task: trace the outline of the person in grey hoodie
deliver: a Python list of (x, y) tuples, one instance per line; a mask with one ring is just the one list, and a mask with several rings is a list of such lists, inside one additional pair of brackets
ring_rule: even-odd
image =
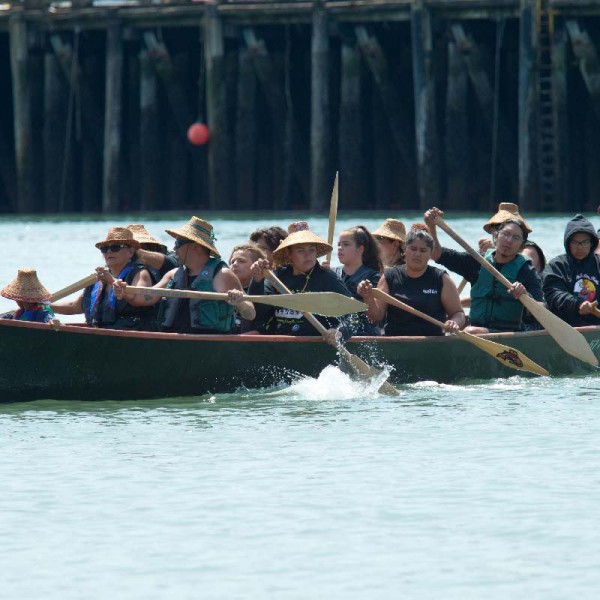
[(600, 240), (592, 223), (579, 213), (567, 223), (564, 238), (565, 253), (556, 257), (549, 262), (543, 274), (543, 291), (548, 308), (558, 316), (573, 326), (598, 325), (600, 321), (594, 313), (600, 287), (600, 255), (594, 254)]

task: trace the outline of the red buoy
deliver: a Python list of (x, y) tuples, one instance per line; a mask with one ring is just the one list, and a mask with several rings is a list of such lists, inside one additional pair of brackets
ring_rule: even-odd
[(187, 131), (187, 137), (190, 143), (197, 146), (205, 145), (209, 141), (210, 137), (210, 132), (208, 128), (204, 123), (200, 123), (196, 122), (189, 127)]

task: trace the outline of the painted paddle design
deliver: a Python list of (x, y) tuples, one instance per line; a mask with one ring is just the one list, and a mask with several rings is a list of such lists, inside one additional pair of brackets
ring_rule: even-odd
[[(312, 293), (292, 294), (284, 296), (245, 295), (243, 299), (253, 302), (286, 308), (302, 312), (310, 311), (321, 315), (335, 317), (366, 310), (367, 306), (363, 303), (335, 292), (314, 292)], [(126, 286), (125, 295), (149, 295), (167, 297), (188, 298), (193, 299), (226, 301), (228, 297), (226, 293), (192, 291), (193, 290), (177, 290), (173, 289)]]
[[(564, 350), (577, 358), (594, 366), (598, 366), (599, 362), (588, 343), (582, 334), (536, 301), (528, 294), (523, 294), (518, 298), (535, 318)], [(462, 247), (498, 280), (506, 287), (510, 288), (512, 284), (496, 269), (488, 262), (439, 217), (435, 223)]]
[[(343, 346), (339, 343), (337, 348), (340, 355), (353, 369), (357, 375), (364, 379), (369, 379), (379, 375), (381, 371), (375, 368), (370, 366), (357, 356), (351, 353)], [(279, 280), (272, 270), (265, 270), (268, 276), (282, 295), (292, 295), (291, 291)], [(303, 316), (313, 325), (322, 336), (328, 331), (310, 312), (303, 312)], [(400, 392), (386, 381), (379, 387), (379, 392), (388, 395), (399, 396)]]
[[(514, 348), (485, 339), (479, 337), (462, 331), (453, 334), (466, 342), (472, 344), (481, 350), (485, 352), (507, 367), (512, 369), (530, 372), (539, 375), (548, 376), (549, 372), (522, 353)], [(372, 292), (374, 296), (382, 300), (443, 328), (444, 323), (410, 306), (379, 289), (373, 288)]]

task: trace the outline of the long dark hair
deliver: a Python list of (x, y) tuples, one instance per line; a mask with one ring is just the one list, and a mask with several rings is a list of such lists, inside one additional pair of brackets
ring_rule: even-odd
[(534, 242), (529, 240), (526, 240), (523, 245), (524, 248), (529, 247), (535, 249), (539, 256), (541, 264), (543, 270), (547, 264), (546, 258), (540, 246)]
[(364, 249), (362, 257), (362, 261), (364, 265), (377, 271), (377, 272), (381, 272), (383, 268), (382, 262), (380, 256), (380, 250), (376, 240), (367, 228), (361, 224), (341, 232), (343, 233), (351, 235), (357, 247), (362, 245)]

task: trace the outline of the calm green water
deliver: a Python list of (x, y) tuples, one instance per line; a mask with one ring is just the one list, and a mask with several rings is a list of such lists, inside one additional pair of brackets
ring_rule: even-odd
[[(600, 379), (594, 377), (535, 380), (516, 377), (464, 386), (442, 386), (430, 381), (403, 387), (400, 398), (378, 396), (350, 380), (334, 367), (328, 367), (318, 379), (303, 379), (288, 387), (226, 395), (124, 402), (41, 402), (0, 405), (0, 596), (8, 598), (480, 598), (595, 598), (600, 583), (598, 510), (600, 495), (598, 459)], [(0, 259), (0, 280), (9, 282), (19, 266), (37, 266), (42, 282), (53, 291), (87, 274), (98, 263), (99, 253), (93, 246), (114, 222), (24, 222), (0, 221), (4, 252)], [(537, 239), (550, 257), (561, 251), (565, 218), (530, 219)], [(214, 219), (219, 247), (225, 256), (259, 221)], [(448, 220), (471, 242), (480, 237), (481, 219)], [(167, 241), (161, 230), (186, 218), (147, 223), (151, 232)], [(360, 222), (374, 227), (381, 219), (342, 219), (341, 227)], [(326, 219), (314, 219), (313, 230), (325, 235)], [(0, 311), (12, 306), (3, 299)]]

